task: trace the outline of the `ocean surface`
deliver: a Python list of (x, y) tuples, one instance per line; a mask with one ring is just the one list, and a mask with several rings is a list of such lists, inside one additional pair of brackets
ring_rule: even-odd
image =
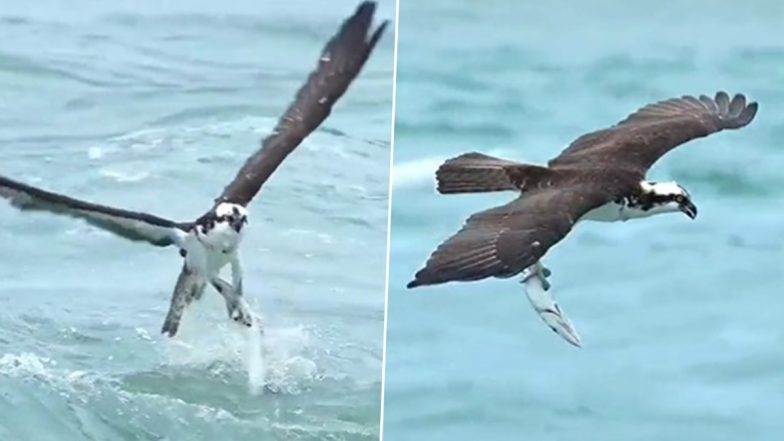
[[(288, 158), (249, 208), (250, 227), (242, 248), (245, 293), (254, 310), (262, 316), (266, 335), (250, 334), (227, 320), (223, 301), (212, 291), (186, 313), (180, 336), (172, 342), (158, 334), (181, 263), (177, 251), (128, 242), (74, 220), (43, 214), (20, 213), (0, 202), (0, 441), (97, 440), (377, 440), (380, 404), (394, 34), (388, 31), (363, 73), (322, 127)], [(113, 2), (48, 0), (33, 2), (1, 2), (0, 27), (0, 174), (100, 203), (146, 211), (178, 220), (191, 220), (204, 212), (271, 128), (317, 60), (323, 45), (359, 1), (160, 1)], [(377, 18), (395, 18), (395, 2), (381, 1)]]
[[(552, 2), (441, 0), (418, 2), (404, 0), (400, 3), (398, 72), (394, 158), (384, 441), (561, 440), (688, 441), (784, 440), (784, 171), (784, 2), (691, 1), (639, 2), (616, 0), (581, 2), (558, 0)], [(439, 242), (455, 232), (470, 213), (508, 202), (514, 195), (440, 196), (434, 192), (434, 170), (444, 159), (474, 150), (525, 162), (544, 163), (582, 133), (614, 124), (643, 104), (685, 94), (712, 94), (721, 89), (744, 93), (761, 104), (756, 120), (744, 130), (717, 134), (682, 147), (657, 164), (649, 176), (658, 181), (674, 179), (689, 190), (700, 212), (695, 222), (676, 214), (618, 224), (582, 224), (544, 258), (552, 272), (553, 293), (583, 338), (582, 350), (567, 344), (540, 322), (516, 280), (456, 283), (407, 291), (404, 287)]]

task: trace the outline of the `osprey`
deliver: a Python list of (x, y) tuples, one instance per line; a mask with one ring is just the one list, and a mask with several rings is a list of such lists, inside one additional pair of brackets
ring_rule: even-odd
[(542, 266), (541, 260), (549, 249), (564, 238), (579, 221), (588, 220), (610, 222), (641, 218), (663, 213), (681, 212), (693, 219), (697, 216), (697, 209), (687, 191), (676, 182), (654, 182), (646, 179), (647, 170), (661, 157), (681, 144), (724, 130), (744, 127), (754, 119), (759, 105), (754, 102), (747, 104), (745, 96), (738, 94), (731, 99), (725, 92), (718, 92), (714, 98), (685, 96), (651, 104), (639, 109), (614, 126), (581, 136), (545, 166), (524, 164), (475, 153), (468, 153), (446, 161), (436, 170), (437, 190), (443, 194), (514, 191), (520, 194), (513, 202), (471, 215), (461, 230), (437, 247), (425, 265), (406, 287), (411, 288), (454, 281), (474, 281), (490, 277), (507, 278), (522, 273), (529, 300), (547, 325), (572, 344), (580, 346), (580, 338), (548, 292), (550, 271)]
[[(207, 284), (211, 285), (224, 297), (230, 319), (250, 327), (253, 321), (242, 301), (242, 274), (238, 252), (248, 220), (247, 206), (283, 160), (328, 117), (333, 106), (357, 76), (389, 23), (384, 22), (370, 34), (376, 3), (363, 1), (324, 47), (316, 68), (298, 91), (294, 101), (279, 120), (272, 133), (262, 141), (260, 149), (251, 156), (205, 214), (190, 222), (177, 222), (150, 214), (110, 207), (80, 200), (44, 190), (0, 176), (0, 196), (10, 201), (11, 205), (22, 210), (46, 212), (74, 217), (133, 241), (143, 241), (158, 246), (177, 246), (184, 260), (162, 330), (171, 337), (176, 334), (184, 310), (192, 301), (201, 298)], [(227, 265), (231, 267), (232, 283), (222, 280), (217, 274)]]

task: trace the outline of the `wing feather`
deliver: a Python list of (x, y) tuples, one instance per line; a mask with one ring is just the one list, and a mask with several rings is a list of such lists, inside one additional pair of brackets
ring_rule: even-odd
[(727, 129), (737, 129), (748, 125), (754, 118), (759, 107), (756, 102), (747, 103), (745, 96), (737, 93), (731, 100), (726, 92), (719, 91), (713, 99), (703, 95), (698, 98), (687, 96), (667, 100), (645, 106), (610, 128), (586, 134), (578, 138), (557, 157), (549, 162), (550, 167), (610, 165), (632, 170), (643, 176), (658, 159), (677, 146), (694, 139), (703, 137)]
[(11, 205), (23, 211), (42, 211), (81, 219), (92, 225), (133, 241), (144, 241), (157, 246), (166, 246), (174, 244), (178, 244), (183, 232), (191, 228), (191, 223), (179, 223), (149, 214), (119, 209), (80, 200), (38, 188), (0, 176), (0, 197), (8, 200)]
[(554, 245), (564, 238), (579, 218), (587, 212), (615, 198), (613, 190), (592, 188), (584, 185), (565, 188), (550, 188), (529, 193), (505, 205), (474, 214), (466, 222), (461, 230), (437, 247), (423, 268), (416, 273), (414, 280), (407, 284), (409, 288), (425, 285), (441, 284), (451, 281), (473, 281), (490, 277), (505, 278), (512, 277), (535, 263)]
[(217, 202), (227, 201), (247, 205), (261, 188), (264, 183), (288, 155), (313, 131), (326, 119), (335, 103), (345, 92), (351, 83), (358, 75), (389, 22), (383, 22), (373, 33), (369, 35), (376, 4), (372, 2), (363, 2), (352, 16), (345, 21), (336, 35), (331, 38), (322, 51), (316, 70), (310, 74), (305, 84), (299, 89), (293, 102), (278, 122), (272, 134), (263, 140), (261, 148), (243, 165), (232, 182), (226, 187)]

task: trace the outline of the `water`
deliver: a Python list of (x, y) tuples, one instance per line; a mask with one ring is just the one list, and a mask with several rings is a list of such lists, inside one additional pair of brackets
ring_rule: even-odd
[[(651, 3), (614, 0), (587, 2), (498, 1), (481, 7), (469, 0), (403, 1), (400, 6), (399, 46), (384, 440), (662, 440), (772, 440), (784, 437), (784, 365), (781, 284), (784, 253), (784, 148), (784, 30), (784, 4), (774, 1), (736, 2), (686, 1)], [(748, 128), (696, 141), (668, 155), (650, 174), (655, 180), (676, 179), (690, 191), (701, 213), (694, 222), (679, 214), (616, 225), (584, 224), (548, 254), (545, 262), (553, 271), (553, 291), (579, 332), (585, 347), (576, 350), (546, 328), (530, 307), (519, 284), (509, 280), (451, 284), (408, 291), (404, 287), (439, 242), (456, 231), (470, 213), (509, 201), (510, 195), (437, 196), (432, 173), (442, 160), (474, 149), (535, 164), (547, 161), (581, 133), (613, 124), (644, 103), (684, 94), (711, 94), (720, 89), (745, 93), (761, 103), (758, 117)]]
[[(380, 402), (389, 153), (394, 35), (388, 31), (362, 75), (326, 123), (276, 173), (249, 210), (250, 228), (242, 249), (246, 296), (265, 324), (265, 337), (250, 336), (226, 320), (224, 302), (212, 291), (186, 315), (180, 337), (172, 343), (158, 334), (181, 263), (176, 251), (126, 242), (70, 219), (18, 212), (0, 203), (0, 441), (87, 440), (307, 440), (311, 439), (370, 440), (378, 438)], [(82, 0), (78, 2), (3, 3), (0, 24), (0, 173), (79, 197), (189, 221), (202, 213), (271, 128), (316, 60), (325, 41), (355, 6), (355, 0), (332, 1), (328, 8), (314, 2), (198, 1), (110, 3)], [(378, 17), (394, 18), (394, 2), (382, 1)]]

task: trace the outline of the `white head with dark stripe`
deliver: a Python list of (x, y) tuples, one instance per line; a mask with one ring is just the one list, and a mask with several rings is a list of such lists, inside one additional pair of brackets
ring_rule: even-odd
[(696, 218), (697, 214), (697, 209), (691, 200), (689, 193), (681, 186), (674, 181), (666, 182), (661, 182), (641, 181), (639, 194), (632, 198), (629, 203), (629, 208), (642, 213), (647, 216), (664, 213), (682, 212), (692, 219)]
[(212, 211), (198, 220), (196, 226), (196, 233), (200, 240), (202, 242), (209, 246), (226, 247), (232, 247), (236, 245), (242, 237), (244, 230), (244, 226), (248, 223), (247, 216), (247, 212), (244, 206), (232, 203), (223, 202), (215, 206)]

